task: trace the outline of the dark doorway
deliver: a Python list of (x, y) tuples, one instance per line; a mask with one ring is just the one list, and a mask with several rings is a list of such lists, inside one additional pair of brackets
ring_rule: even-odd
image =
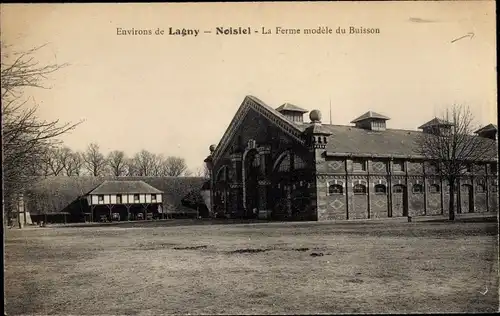
[(393, 204), (392, 215), (394, 217), (401, 217), (408, 216), (408, 193), (405, 186), (401, 184), (397, 184), (393, 186), (392, 195), (392, 206)]
[(460, 197), (460, 202), (461, 200), (460, 209), (461, 213), (473, 213), (474, 211), (474, 204), (472, 190), (472, 186), (468, 184), (464, 184), (461, 186)]
[(244, 162), (245, 172), (245, 217), (254, 217), (254, 209), (258, 209), (259, 205), (259, 193), (258, 180), (260, 173), (260, 158), (257, 150), (253, 149), (246, 153)]

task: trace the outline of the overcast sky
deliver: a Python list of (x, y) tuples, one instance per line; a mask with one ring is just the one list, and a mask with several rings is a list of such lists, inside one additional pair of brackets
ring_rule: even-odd
[[(193, 170), (201, 166), (211, 144), (217, 144), (245, 96), (250, 93), (275, 108), (287, 101), (310, 110), (321, 109), (324, 121), (328, 121), (329, 101), (332, 106), (332, 123), (348, 125), (351, 120), (369, 110), (389, 116), (388, 128), (415, 129), (453, 103), (467, 104), (471, 107), (479, 124), (496, 123), (496, 67), (495, 3), (491, 1), (457, 2), (419, 2), (400, 3), (302, 3), (138, 4), (97, 4), (1, 5), (1, 40), (21, 50), (48, 43), (37, 55), (41, 63), (68, 63), (72, 65), (50, 76), (50, 90), (28, 91), (38, 104), (42, 118), (69, 121), (86, 120), (73, 132), (63, 137), (66, 145), (81, 151), (91, 142), (99, 143), (104, 153), (120, 148), (130, 155), (142, 149), (186, 158), (189, 168)], [(213, 33), (218, 26), (270, 28), (274, 34), (276, 26), (287, 28), (344, 27), (348, 30), (350, 26), (380, 28), (380, 35), (246, 35), (218, 36)], [(150, 29), (189, 28), (202, 30), (198, 36), (117, 36), (117, 27), (125, 29)], [(210, 29), (213, 34), (202, 34)]]

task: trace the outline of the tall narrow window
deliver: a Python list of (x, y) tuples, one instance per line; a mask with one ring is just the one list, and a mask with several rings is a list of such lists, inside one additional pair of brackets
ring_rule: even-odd
[(117, 194), (116, 197), (116, 202), (117, 204), (121, 204), (122, 202), (122, 196), (121, 194)]
[(98, 195), (98, 200), (99, 202), (103, 202), (104, 200), (104, 195)]
[(139, 201), (139, 194), (134, 194), (134, 201), (137, 202)]
[(151, 198), (152, 202), (156, 202), (157, 198), (157, 195), (155, 194), (151, 194)]

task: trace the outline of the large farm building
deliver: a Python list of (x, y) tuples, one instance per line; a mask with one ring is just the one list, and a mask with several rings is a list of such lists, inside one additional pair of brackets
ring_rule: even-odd
[[(352, 120), (353, 125), (334, 125), (321, 123), (321, 113), (316, 110), (310, 112), (310, 122), (304, 122), (303, 115), (309, 111), (288, 103), (274, 109), (255, 97), (247, 95), (217, 146), (210, 146), (210, 154), (205, 161), (211, 170), (211, 199), (213, 212), (228, 217), (253, 216), (275, 219), (300, 219), (305, 220), (360, 219), (447, 214), (449, 202), (448, 185), (446, 180), (438, 176), (434, 165), (420, 156), (416, 149), (415, 140), (423, 133), (433, 133), (451, 128), (449, 123), (435, 118), (419, 127), (422, 131), (394, 129), (386, 127), (389, 117), (370, 111)], [(488, 157), (480, 161), (471, 161), (466, 174), (457, 181), (456, 208), (458, 213), (498, 211), (497, 174), (497, 162), (496, 153), (488, 153)], [(497, 127), (491, 124), (477, 131), (475, 136), (496, 151)]]

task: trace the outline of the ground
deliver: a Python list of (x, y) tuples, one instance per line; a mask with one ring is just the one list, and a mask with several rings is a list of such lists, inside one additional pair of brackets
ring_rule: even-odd
[(401, 222), (295, 223), (258, 223), (250, 224), (182, 226), (163, 223), (118, 226), (12, 229), (7, 231), (5, 245), (5, 283), (8, 314), (115, 315), (206, 314), (260, 314), (442, 312), (498, 312), (498, 255), (496, 222), (451, 223), (447, 222)]

